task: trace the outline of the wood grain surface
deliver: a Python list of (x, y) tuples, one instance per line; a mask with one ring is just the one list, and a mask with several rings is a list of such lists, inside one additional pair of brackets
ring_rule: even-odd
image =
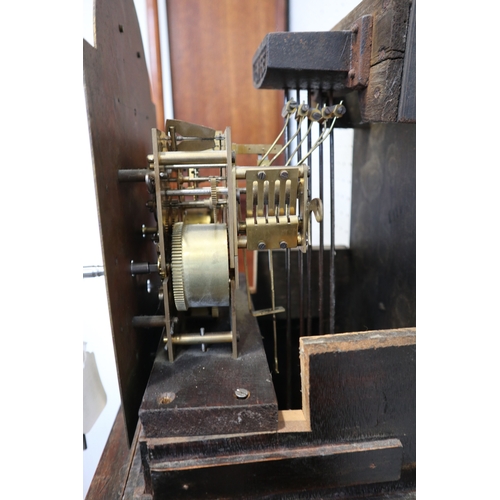
[(413, 327), (394, 330), (387, 330), (301, 338), (302, 365), (304, 413), (309, 411), (311, 430), (336, 442), (370, 437), (391, 436), (399, 438), (403, 444), (403, 464), (413, 464), (416, 460), (416, 331)]
[[(231, 344), (208, 344), (206, 352), (202, 352), (199, 344), (177, 349), (175, 363), (169, 363), (164, 349), (159, 349), (140, 410), (140, 417), (145, 438), (226, 434), (278, 431), (278, 406), (272, 381), (256, 319), (248, 311), (246, 292), (241, 287), (236, 294), (238, 349), (239, 356), (235, 360), (231, 355)], [(238, 387), (250, 391), (247, 399), (238, 399), (234, 393)], [(202, 320), (206, 333), (210, 333), (207, 323)]]
[(152, 99), (156, 109), (156, 128), (165, 131), (164, 101), (163, 98), (163, 76), (161, 56), (160, 34), (159, 21), (158, 4), (157, 0), (146, 0), (148, 35), (148, 42), (150, 58), (150, 74)]
[(86, 496), (86, 500), (99, 500), (103, 499), (118, 500), (122, 498), (123, 490), (125, 489), (131, 462), (132, 455), (129, 452), (129, 448), (127, 442), (127, 433), (124, 419), (122, 409), (120, 408), (112, 428), (107, 442), (90, 486)]
[(154, 314), (158, 305), (157, 295), (146, 293), (146, 280), (150, 278), (155, 289), (159, 284), (159, 276), (138, 275), (133, 278), (130, 273), (130, 262), (157, 262), (155, 247), (142, 238), (141, 225), (155, 226), (154, 218), (144, 206), (149, 197), (144, 183), (119, 183), (117, 173), (119, 169), (147, 168), (147, 155), (151, 153), (151, 130), (156, 124), (155, 108), (151, 101), (150, 87), (140, 32), (133, 1), (108, 0), (95, 2), (95, 48), (83, 41), (84, 82), (90, 133), (101, 240), (115, 356), (121, 397), (129, 440), (131, 440), (137, 423), (139, 407), (159, 340), (159, 331), (139, 332), (132, 327), (132, 316), (140, 314)]
[(180, 498), (229, 498), (238, 496), (248, 498), (334, 498), (339, 495), (343, 498), (415, 499), (415, 329), (399, 329), (302, 338), (302, 372), (309, 399), (311, 431), (260, 432), (245, 434), (193, 436), (148, 439), (142, 430), (139, 435), (133, 463), (137, 469), (137, 453), (141, 453), (143, 477), (130, 468), (127, 491), (135, 493), (130, 498), (141, 498), (138, 493), (144, 493), (143, 499), (162, 498), (167, 494)]
[[(254, 0), (250, 2), (235, 0), (220, 0), (214, 3), (201, 0), (187, 0), (179, 1), (167, 0), (167, 14), (169, 37), (173, 100), (175, 118), (225, 131), (226, 126), (231, 126), (232, 142), (239, 144), (271, 144), (282, 129), (283, 121), (281, 114), (284, 96), (283, 90), (258, 90), (253, 87), (252, 70), (252, 58), (263, 37), (269, 32), (287, 30), (287, 0)], [(255, 290), (255, 280), (253, 252), (247, 252), (250, 289)], [(236, 165), (256, 165), (257, 155), (240, 155), (236, 159)], [(239, 273), (244, 273), (243, 250), (239, 250)]]
[(182, 462), (166, 464), (166, 470), (155, 466), (152, 470), (153, 492), (167, 492), (176, 498), (261, 498), (271, 494), (285, 499), (289, 493), (306, 490), (310, 493), (323, 488), (335, 488), (356, 484), (366, 484), (398, 479), (400, 475), (401, 444), (397, 439), (369, 443), (330, 445), (277, 450), (272, 452), (255, 452), (248, 454), (241, 453), (227, 459), (225, 463), (217, 460), (214, 467), (205, 460), (195, 460), (191, 463)]
[[(373, 15), (372, 50), (369, 79), (367, 88), (356, 93), (349, 94), (346, 98), (346, 108), (359, 108), (361, 123), (386, 122), (397, 122), (403, 71), (403, 65), (407, 43), (407, 36), (411, 7), (411, 0), (364, 0), (335, 26), (332, 30), (350, 30), (354, 23), (363, 15)], [(341, 122), (339, 126), (346, 126)]]
[(373, 124), (368, 128), (355, 130), (354, 140), (352, 187), (351, 240), (349, 252), (349, 282), (344, 291), (344, 323), (345, 331), (388, 329), (416, 326), (416, 124), (407, 124), (388, 123), (384, 124)]

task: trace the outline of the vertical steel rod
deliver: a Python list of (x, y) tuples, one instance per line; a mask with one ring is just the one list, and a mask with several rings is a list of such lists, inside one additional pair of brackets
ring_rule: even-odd
[(286, 308), (287, 312), (286, 329), (286, 362), (287, 384), (287, 409), (291, 409), (292, 403), (292, 371), (291, 348), (292, 344), (291, 333), (291, 261), (290, 263), (291, 255), (291, 251), (288, 247), (285, 251), (285, 261), (287, 280), (287, 304)]
[(330, 151), (330, 185), (331, 221), (330, 260), (330, 316), (329, 333), (335, 333), (335, 270), (334, 266), (335, 256), (335, 193), (334, 170), (334, 131), (333, 129), (329, 136), (330, 142), (329, 141)]
[(247, 297), (248, 308), (251, 313), (253, 310), (253, 306), (250, 292), (249, 281), (249, 274), (247, 258), (247, 250), (243, 249), (245, 280), (246, 285)]
[[(272, 306), (273, 312), (276, 308), (275, 301), (274, 272), (273, 259), (272, 250), (268, 250), (269, 269), (270, 273), (271, 285), (271, 294)], [(277, 375), (279, 373), (278, 352), (277, 337), (277, 333), (276, 314), (273, 313), (273, 331), (274, 353), (274, 370)]]
[[(287, 409), (291, 409), (292, 389), (291, 358), (291, 290), (290, 257), (290, 250), (288, 247), (285, 251), (285, 261), (287, 297), (286, 314), (286, 403)], [(289, 128), (291, 124), (289, 121), (285, 134), (285, 145), (288, 141), (290, 136), (290, 132)], [(291, 145), (285, 150), (285, 164), (288, 159)], [(287, 90), (285, 90), (285, 104), (287, 100), (288, 94)]]
[(237, 332), (237, 325), (236, 320), (237, 322), (236, 311), (236, 282), (233, 278), (230, 281), (230, 294), (231, 324), (232, 346), (232, 357), (236, 360), (238, 357)]
[[(321, 220), (319, 224), (320, 228), (319, 245), (319, 255), (318, 278), (319, 284), (318, 290), (319, 296), (318, 305), (319, 313), (319, 329), (318, 334), (322, 335), (325, 333), (323, 329), (323, 297), (324, 293), (323, 278), (323, 273), (324, 241), (324, 229), (323, 220)], [(323, 176), (324, 171), (323, 158), (323, 142), (319, 146), (319, 198), (324, 201)], [(319, 107), (321, 108), (322, 104), (322, 97), (320, 91), (318, 94)], [(323, 124), (318, 124), (318, 134), (321, 136)]]
[[(312, 336), (312, 302), (311, 298), (312, 290), (311, 281), (312, 259), (312, 221), (311, 214), (308, 214), (309, 220), (308, 228), (309, 228), (308, 242), (309, 244), (307, 248), (307, 302), (307, 335)], [(307, 151), (310, 151), (312, 146), (312, 129), (310, 120), (308, 117), (308, 124)], [(313, 174), (312, 173), (312, 154), (309, 160), (309, 193), (308, 197), (311, 198)], [(308, 90), (308, 101), (310, 107), (311, 101), (310, 90)]]
[[(304, 270), (304, 255), (299, 248), (297, 251), (298, 258), (299, 274), (299, 335), (300, 337), (304, 336)], [(302, 147), (301, 145), (297, 151), (297, 164), (299, 164), (302, 158)], [(297, 144), (301, 144), (301, 138), (302, 132), (300, 129), (297, 136)], [(296, 97), (297, 103), (300, 103), (300, 89), (297, 89), (296, 93)]]

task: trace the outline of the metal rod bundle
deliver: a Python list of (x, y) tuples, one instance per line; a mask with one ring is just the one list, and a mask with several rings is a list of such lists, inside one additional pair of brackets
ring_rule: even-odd
[[(299, 347), (292, 344), (296, 338), (292, 333), (292, 288), (298, 292), (299, 337), (335, 333), (335, 191), (334, 136), (333, 132), (335, 121), (345, 113), (345, 106), (326, 101), (326, 96), (320, 92), (316, 95), (314, 105), (310, 90), (306, 103), (301, 104), (300, 88), (292, 91), (293, 99), (285, 89), (285, 109), (292, 107), (288, 104), (293, 101), (296, 116), (294, 120), (290, 119), (290, 115), (284, 115), (284, 128), (281, 134), (286, 165), (309, 165), (308, 200), (312, 199), (312, 187), (314, 179), (319, 187), (319, 199), (325, 201), (325, 196), (330, 198), (329, 222), (330, 240), (325, 242), (325, 229), (323, 219), (319, 219), (319, 228), (312, 229), (311, 207), (303, 216), (309, 218), (307, 239), (309, 244), (305, 255), (298, 249), (294, 250), (297, 256), (297, 277), (293, 280), (299, 287), (292, 287), (292, 252), (288, 247), (284, 252), (286, 280), (286, 336), (281, 342), (285, 341), (285, 367), (284, 374), (286, 378), (286, 408), (292, 408), (292, 355)], [(319, 231), (318, 248), (313, 251), (312, 246), (312, 231)], [(325, 246), (330, 248), (329, 261), (325, 259)], [(328, 175), (324, 168), (329, 169), (329, 189), (325, 189), (324, 182), (328, 182)], [(308, 109), (307, 116), (300, 116), (300, 109)], [(324, 275), (328, 280), (328, 287)]]

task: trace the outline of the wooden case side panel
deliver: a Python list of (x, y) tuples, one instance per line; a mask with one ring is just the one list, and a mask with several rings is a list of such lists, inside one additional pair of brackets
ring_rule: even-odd
[(154, 289), (159, 283), (159, 276), (130, 276), (130, 261), (156, 262), (157, 256), (153, 245), (146, 243), (141, 234), (141, 225), (154, 226), (156, 222), (145, 206), (149, 194), (144, 183), (118, 183), (118, 169), (147, 168), (147, 155), (151, 153), (151, 129), (156, 126), (155, 108), (151, 101), (150, 87), (136, 12), (132, 1), (97, 0), (95, 6), (95, 48), (84, 41), (83, 59), (84, 79), (102, 249), (115, 356), (124, 415), (130, 443), (136, 427), (140, 402), (146, 385), (159, 337), (159, 332), (138, 332), (132, 326), (132, 317), (137, 314), (154, 314), (158, 305), (157, 296), (146, 293), (146, 280), (150, 278)]

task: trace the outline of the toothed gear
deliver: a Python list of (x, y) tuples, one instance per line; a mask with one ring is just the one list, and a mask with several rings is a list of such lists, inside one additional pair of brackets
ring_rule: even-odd
[(217, 205), (217, 193), (216, 180), (215, 176), (210, 178), (211, 192), (212, 208), (215, 209), (216, 209)]
[(174, 299), (176, 307), (178, 311), (186, 311), (188, 308), (185, 300), (183, 268), (182, 253), (182, 241), (183, 223), (179, 222), (174, 225), (172, 235), (172, 282)]

